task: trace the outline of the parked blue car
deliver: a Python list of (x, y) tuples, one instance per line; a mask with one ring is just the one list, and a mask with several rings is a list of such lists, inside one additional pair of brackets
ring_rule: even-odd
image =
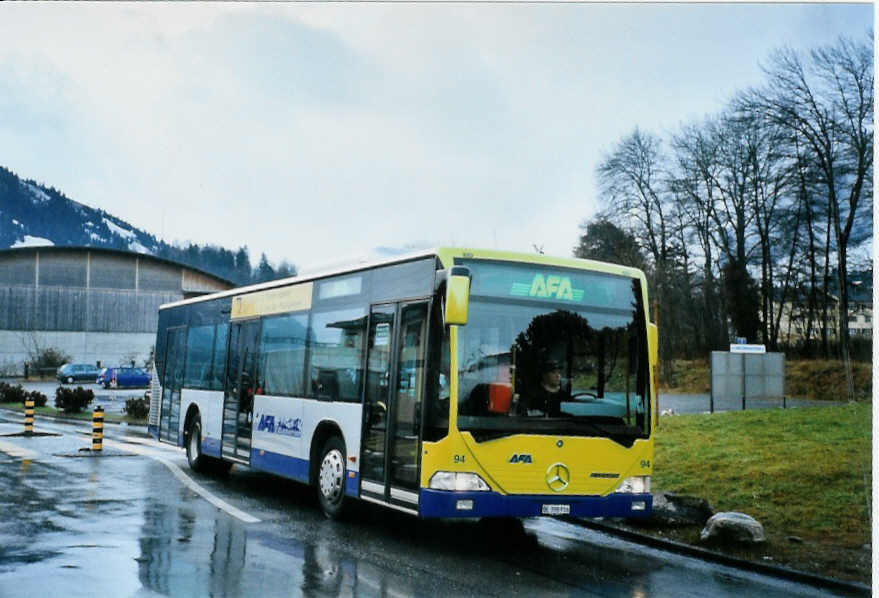
[(97, 378), (96, 382), (106, 388), (113, 386), (115, 380), (115, 387), (120, 388), (143, 387), (149, 386), (151, 378), (150, 374), (140, 368), (134, 367), (109, 367), (103, 369)]
[(95, 379), (100, 370), (95, 365), (87, 364), (71, 364), (67, 363), (59, 367), (56, 372), (56, 377), (59, 382), (71, 384), (75, 382), (87, 381), (90, 382)]

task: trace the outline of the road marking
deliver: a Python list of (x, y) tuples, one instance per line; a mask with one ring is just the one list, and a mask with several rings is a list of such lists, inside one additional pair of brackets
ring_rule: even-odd
[(218, 508), (246, 523), (257, 523), (262, 521), (233, 506), (219, 498), (198, 484), (185, 473), (178, 466), (154, 451), (142, 446), (105, 439), (103, 444), (152, 458), (169, 468), (176, 477), (191, 490)]
[(15, 458), (20, 458), (24, 460), (35, 460), (40, 454), (15, 444), (0, 440), (0, 451), (9, 455)]

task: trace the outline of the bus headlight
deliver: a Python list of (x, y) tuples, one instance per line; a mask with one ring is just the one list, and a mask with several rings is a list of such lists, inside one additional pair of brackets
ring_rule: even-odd
[(622, 481), (615, 491), (619, 493), (626, 493), (641, 494), (650, 493), (650, 476), (636, 476), (634, 477), (630, 477)]
[(487, 484), (480, 476), (474, 473), (453, 472), (445, 471), (437, 471), (431, 478), (429, 484), (430, 489), (457, 491), (489, 491), (490, 487)]

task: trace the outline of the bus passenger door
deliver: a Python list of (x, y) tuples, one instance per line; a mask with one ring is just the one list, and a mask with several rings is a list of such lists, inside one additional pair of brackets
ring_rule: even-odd
[(424, 385), (427, 319), (428, 304), (424, 302), (374, 306), (371, 311), (367, 358), (367, 377), (364, 413), (363, 445), (361, 459), (361, 497), (417, 510), (418, 500), (421, 405)]
[(249, 464), (251, 444), (253, 401), (255, 391), (259, 324), (258, 319), (242, 322), (233, 322), (230, 327), (223, 414), (222, 447), (222, 456), (227, 459)]
[(180, 396), (183, 380), (185, 355), (186, 327), (176, 327), (167, 330), (164, 375), (162, 385), (160, 432), (160, 439), (178, 444), (178, 434), (181, 396)]

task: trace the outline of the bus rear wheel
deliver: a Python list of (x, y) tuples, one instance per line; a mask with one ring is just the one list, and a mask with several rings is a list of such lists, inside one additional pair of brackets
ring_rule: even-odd
[(208, 458), (202, 454), (201, 445), (201, 424), (200, 415), (195, 415), (186, 430), (185, 438), (186, 452), (188, 462), (191, 469), (197, 472), (203, 472), (207, 470), (208, 466)]
[(338, 436), (331, 436), (324, 445), (318, 463), (317, 480), (317, 493), (321, 508), (327, 518), (336, 519), (341, 516), (345, 503), (345, 492), (346, 459), (344, 443)]

